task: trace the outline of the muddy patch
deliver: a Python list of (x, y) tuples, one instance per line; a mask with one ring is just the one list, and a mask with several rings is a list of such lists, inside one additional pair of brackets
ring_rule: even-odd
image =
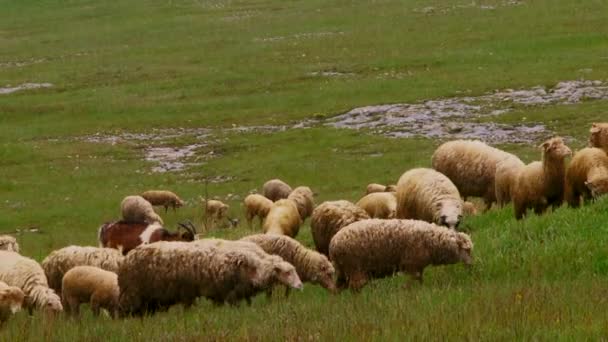
[(408, 103), (368, 106), (354, 109), (346, 113), (330, 119), (324, 124), (337, 128), (360, 129), (369, 129), (374, 133), (394, 137), (418, 137), (452, 139), (479, 139), (494, 143), (528, 143), (537, 141), (551, 134), (544, 125), (537, 123), (512, 125), (487, 122), (477, 122), (481, 118), (505, 114), (520, 106), (540, 106), (577, 103), (584, 100), (608, 99), (608, 84), (601, 81), (564, 81), (549, 89), (541, 86), (519, 90), (507, 89), (476, 97), (467, 96), (425, 101), (420, 103), (406, 104)]
[(53, 87), (53, 84), (49, 83), (25, 83), (14, 87), (9, 85), (0, 89), (0, 95), (9, 94), (14, 93), (19, 91), (36, 89), (43, 88), (48, 88)]

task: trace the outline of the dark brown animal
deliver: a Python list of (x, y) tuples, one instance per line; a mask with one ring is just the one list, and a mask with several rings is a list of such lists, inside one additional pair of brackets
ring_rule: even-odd
[[(180, 223), (176, 232), (171, 232), (162, 227), (159, 223), (154, 223), (150, 224), (143, 222), (132, 222), (116, 221), (114, 222), (105, 223), (99, 228), (98, 235), (98, 240), (101, 247), (115, 248), (118, 249), (125, 255), (130, 251), (140, 245), (161, 241), (193, 241), (196, 234), (196, 230), (192, 222)], [(183, 228), (183, 232), (179, 232), (179, 228)]]

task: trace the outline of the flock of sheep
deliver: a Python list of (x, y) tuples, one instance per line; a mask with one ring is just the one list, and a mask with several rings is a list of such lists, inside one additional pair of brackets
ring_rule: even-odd
[[(464, 214), (475, 214), (475, 207), (465, 200), (471, 196), (483, 197), (487, 211), (496, 201), (501, 207), (512, 200), (516, 219), (522, 219), (529, 208), (539, 215), (550, 206), (557, 208), (565, 200), (573, 207), (608, 192), (608, 123), (591, 125), (590, 147), (578, 151), (567, 166), (565, 160), (572, 152), (558, 136), (541, 143), (541, 160), (526, 165), (516, 156), (476, 141), (450, 141), (438, 147), (432, 157), (432, 168), (417, 168), (405, 172), (394, 185), (369, 184), (366, 195), (355, 204), (345, 200), (327, 201), (315, 207), (313, 190), (303, 185), (294, 189), (277, 178), (264, 183), (262, 194), (250, 194), (244, 200), (245, 216), (250, 229), (256, 216), (265, 234), (248, 235), (237, 241), (201, 238), (192, 224), (180, 224), (184, 232), (170, 232), (163, 227), (163, 221), (152, 206), (177, 209), (185, 203), (171, 191), (150, 191), (138, 196), (127, 196), (121, 203), (122, 217), (120, 221), (105, 223), (98, 231), (99, 247), (70, 246), (51, 252), (41, 264), (20, 254), (17, 242), (12, 236), (0, 236), (0, 323), (22, 307), (77, 314), (81, 303), (89, 303), (94, 314), (105, 308), (113, 317), (152, 314), (176, 304), (191, 306), (197, 298), (204, 297), (216, 304), (248, 302), (259, 292), (272, 293), (274, 287), (283, 286), (287, 289), (302, 289), (304, 282), (318, 284), (333, 293), (345, 288), (358, 290), (372, 278), (389, 276), (402, 270), (421, 282), (425, 266), (459, 263), (471, 265), (473, 244), (469, 236), (457, 230)], [(228, 206), (217, 200), (205, 201), (206, 215), (216, 221), (225, 219)], [(309, 218), (316, 251), (308, 248), (294, 239), (304, 221)]]

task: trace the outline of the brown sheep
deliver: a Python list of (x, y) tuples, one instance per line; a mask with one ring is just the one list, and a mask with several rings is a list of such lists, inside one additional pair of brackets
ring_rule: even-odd
[(325, 255), (329, 255), (329, 245), (333, 236), (344, 227), (354, 222), (370, 218), (366, 211), (351, 202), (344, 200), (330, 201), (324, 202), (315, 208), (312, 214), (311, 221), (311, 230), (313, 238), (317, 251)]
[(478, 211), (477, 208), (474, 203), (468, 201), (464, 201), (463, 203), (462, 210), (464, 216), (474, 216), (478, 215)]
[(331, 257), (336, 267), (338, 278), (338, 287), (347, 286), (354, 290), (358, 290), (366, 284), (370, 278), (378, 278), (390, 276), (399, 271), (407, 272), (417, 280), (421, 282), (424, 269), (429, 265), (441, 265), (462, 262), (469, 266), (472, 262), (472, 257), (471, 253), (473, 246), (469, 235), (419, 220), (386, 220), (372, 219), (356, 222), (346, 227), (336, 234), (332, 240), (329, 248)]
[(502, 207), (511, 201), (511, 195), (517, 174), (525, 165), (520, 159), (514, 156), (498, 163), (496, 167), (495, 180), (495, 192), (497, 203), (500, 207)]
[(596, 148), (584, 148), (575, 154), (567, 168), (566, 173), (565, 198), (568, 204), (572, 207), (579, 207), (581, 195), (586, 200), (597, 198), (602, 195), (608, 193), (608, 156), (602, 149)]
[(453, 229), (457, 229), (462, 219), (462, 201), (457, 188), (446, 176), (432, 169), (424, 168), (418, 168), (407, 171), (400, 177), (397, 187), (397, 218), (406, 219), (417, 219), (446, 226)]
[(358, 201), (357, 205), (363, 209), (368, 213), (371, 218), (391, 219), (396, 217), (396, 211), (397, 203), (396, 194), (392, 192), (374, 192), (376, 193), (371, 193), (365, 196)]
[(151, 224), (157, 222), (161, 224), (164, 224), (162, 219), (154, 210), (151, 203), (146, 200), (140, 196), (126, 196), (121, 203), (121, 209), (123, 221), (130, 223), (138, 223), (143, 222)]
[(590, 147), (595, 147), (603, 149), (608, 154), (608, 123), (593, 123), (590, 132), (590, 140), (589, 138)]
[(179, 198), (179, 196), (174, 193), (170, 191), (164, 190), (152, 190), (144, 192), (140, 195), (154, 206), (163, 206), (165, 209), (165, 214), (170, 206), (175, 212), (177, 208), (181, 207), (185, 204), (183, 200)]
[(21, 310), (25, 297), (23, 291), (18, 287), (14, 286), (10, 286), (4, 282), (0, 280), (0, 327), (6, 322), (11, 315)]
[(296, 204), (299, 213), (302, 220), (303, 221), (311, 215), (314, 208), (314, 201), (313, 194), (312, 190), (308, 187), (304, 186), (300, 186), (296, 188), (289, 194), (288, 199), (293, 200)]
[(230, 206), (218, 200), (203, 200), (203, 208), (205, 213), (205, 217), (206, 227), (213, 228), (222, 221), (227, 218), (227, 213)]
[(269, 199), (274, 202), (275, 202), (281, 199), (286, 199), (292, 191), (292, 188), (286, 183), (279, 179), (273, 179), (268, 181), (263, 185), (262, 194)]
[(263, 224), (264, 232), (270, 234), (286, 235), (294, 238), (298, 233), (302, 220), (298, 211), (298, 207), (294, 201), (287, 199), (282, 199), (273, 203), (273, 204)]
[(260, 226), (262, 226), (264, 220), (268, 214), (273, 203), (272, 201), (265, 197), (261, 195), (257, 194), (251, 194), (244, 198), (245, 215), (248, 225), (251, 230), (253, 218), (257, 216), (260, 222)]
[(95, 316), (99, 315), (101, 308), (106, 309), (114, 319), (118, 310), (119, 291), (117, 274), (94, 266), (76, 266), (68, 271), (64, 276), (62, 280), (62, 301), (66, 312), (75, 315), (79, 315), (79, 308), (81, 303), (90, 303), (91, 309)]
[(516, 177), (515, 185), (511, 196), (514, 206), (515, 216), (518, 220), (523, 218), (528, 208), (533, 208), (536, 214), (542, 214), (550, 204), (554, 209), (562, 204), (564, 192), (565, 174), (565, 158), (571, 154), (571, 150), (565, 145), (561, 137), (555, 137), (546, 141), (539, 146), (542, 151), (542, 161), (533, 162), (520, 169)]

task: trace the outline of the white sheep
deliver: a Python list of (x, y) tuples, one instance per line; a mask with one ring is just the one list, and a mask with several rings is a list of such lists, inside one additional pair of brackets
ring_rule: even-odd
[(7, 321), (10, 316), (21, 310), (24, 300), (25, 296), (23, 292), (20, 288), (14, 286), (10, 286), (4, 282), (0, 280), (0, 328), (3, 323)]
[(152, 223), (157, 222), (161, 224), (165, 224), (162, 219), (154, 210), (152, 204), (140, 196), (126, 196), (121, 203), (121, 207), (122, 217), (125, 222), (135, 223), (136, 222), (141, 222)]
[(283, 199), (287, 198), (292, 191), (292, 188), (286, 183), (279, 179), (273, 179), (268, 181), (263, 185), (262, 194), (269, 199), (274, 202)]
[(165, 209), (165, 214), (170, 206), (174, 211), (185, 204), (183, 200), (176, 194), (170, 191), (164, 190), (150, 190), (141, 194), (142, 197), (149, 202), (154, 206), (163, 206)]
[(110, 313), (111, 317), (115, 317), (118, 309), (119, 290), (117, 274), (94, 266), (76, 266), (68, 271), (64, 276), (62, 282), (62, 299), (66, 312), (75, 315), (79, 315), (79, 308), (81, 303), (89, 303), (92, 311), (95, 315), (99, 315), (100, 309), (105, 309)]
[(311, 221), (311, 230), (313, 238), (317, 251), (328, 256), (328, 247), (333, 236), (341, 229), (351, 223), (361, 220), (370, 218), (366, 211), (351, 202), (344, 200), (330, 201), (324, 202), (315, 208), (312, 214)]
[(270, 199), (258, 194), (251, 194), (244, 198), (245, 215), (249, 228), (253, 227), (252, 226), (252, 220), (257, 216), (260, 222), (260, 226), (262, 226), (264, 220), (268, 214), (273, 203)]
[(311, 215), (314, 208), (314, 202), (313, 193), (311, 189), (306, 186), (299, 186), (292, 191), (287, 198), (295, 202), (299, 213), (302, 220), (303, 221)]
[(565, 198), (568, 204), (572, 207), (576, 207), (580, 206), (581, 195), (585, 201), (593, 199), (608, 193), (608, 156), (601, 148), (584, 148), (576, 153), (569, 164), (566, 171)]
[(416, 219), (434, 223), (456, 229), (460, 224), (462, 217), (462, 201), (457, 188), (446, 176), (432, 169), (424, 168), (417, 168), (405, 172), (400, 178), (397, 185), (397, 218), (408, 219)]
[(300, 225), (302, 224), (302, 220), (295, 202), (289, 199), (282, 199), (273, 203), (269, 212), (263, 224), (264, 233), (271, 234), (287, 235), (294, 238), (298, 233)]
[(23, 256), (15, 252), (5, 251), (0, 251), (0, 280), (11, 286), (15, 286), (21, 289), (25, 295), (25, 306), (31, 313), (34, 308), (45, 310), (45, 311), (55, 313), (63, 310), (60, 298), (53, 290), (48, 287), (48, 283), (42, 267), (34, 260)]
[(13, 251), (19, 253), (19, 245), (15, 237), (8, 235), (0, 235), (0, 250)]
[(375, 192), (367, 195), (361, 198), (357, 203), (357, 205), (366, 211), (372, 219), (373, 218), (388, 219), (395, 218), (396, 214), (397, 201), (395, 192)]

